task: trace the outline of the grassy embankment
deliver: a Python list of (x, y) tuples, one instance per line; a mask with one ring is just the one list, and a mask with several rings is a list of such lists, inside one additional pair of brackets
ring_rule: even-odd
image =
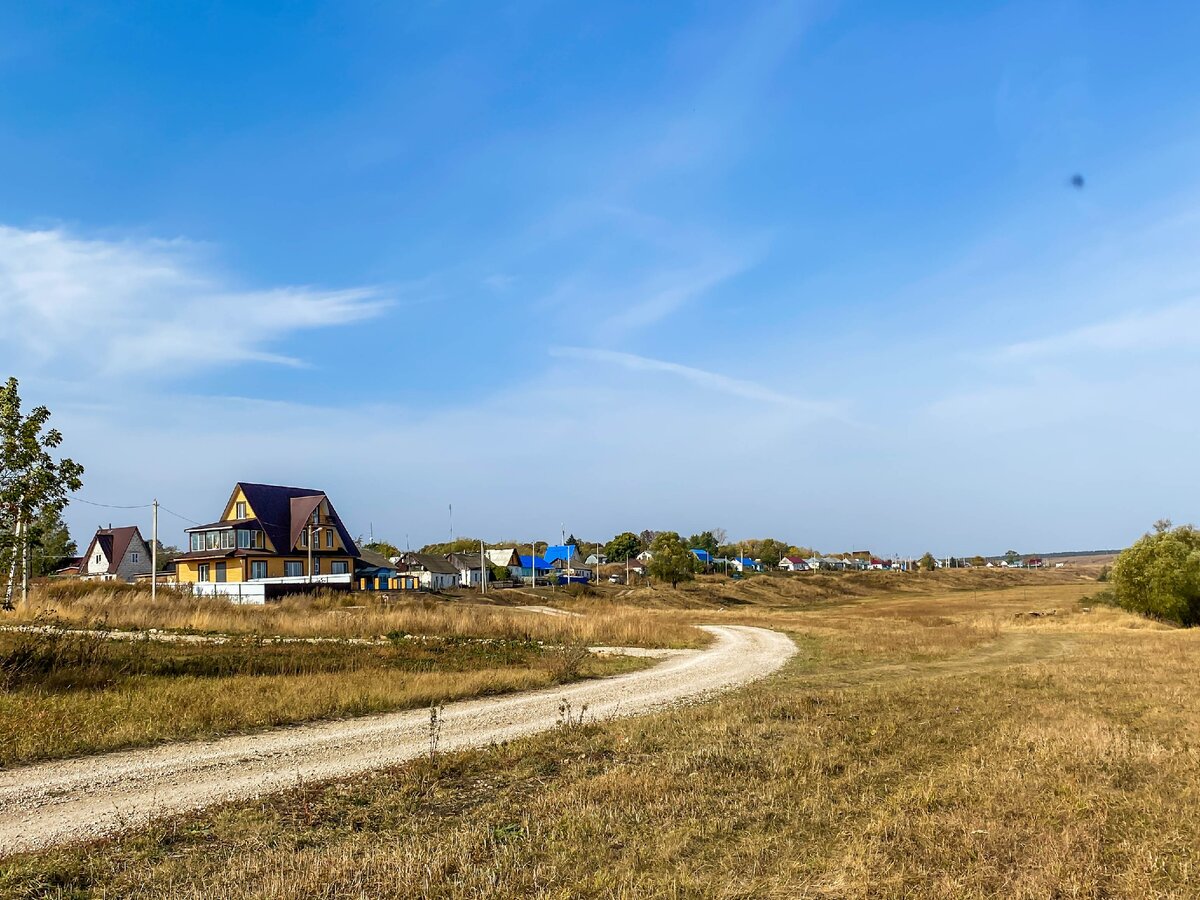
[[(1081, 611), (1089, 586), (1031, 573), (997, 591), (930, 577), (923, 592), (905, 592), (804, 610), (730, 609), (726, 621), (773, 621), (793, 632), (804, 651), (781, 674), (714, 702), (640, 719), (566, 729), (485, 751), (453, 754), (349, 782), (301, 787), (283, 796), (177, 819), (117, 840), (13, 860), (0, 879), (8, 895), (264, 897), (360, 896), (1024, 897), (1195, 896), (1200, 870), (1200, 700), (1192, 685), (1200, 656), (1200, 633), (1164, 628), (1107, 607)], [(692, 612), (663, 614), (685, 622)]]

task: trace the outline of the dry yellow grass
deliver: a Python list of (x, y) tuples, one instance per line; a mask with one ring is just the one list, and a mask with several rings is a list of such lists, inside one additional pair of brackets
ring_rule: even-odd
[[(728, 613), (729, 621), (779, 622), (795, 634), (804, 652), (780, 675), (714, 702), (641, 719), (570, 729), (488, 750), (453, 755), (347, 783), (301, 787), (285, 796), (168, 822), (110, 843), (14, 860), (0, 876), (0, 887), (11, 896), (247, 897), (732, 897), (893, 898), (1195, 897), (1200, 879), (1200, 698), (1193, 685), (1200, 658), (1200, 633), (1153, 627), (1117, 609), (1079, 610), (1077, 585), (1044, 583), (1037, 592), (885, 598), (826, 608)], [(688, 621), (694, 613), (662, 612), (673, 621)]]
[(547, 616), (510, 607), (457, 601), (402, 598), (385, 607), (369, 595), (331, 594), (292, 598), (263, 606), (237, 606), (218, 599), (181, 597), (165, 591), (156, 602), (151, 602), (148, 590), (114, 589), (98, 586), (84, 590), (45, 584), (32, 591), (28, 601), (0, 619), (0, 624), (33, 621), (49, 617), (84, 627), (103, 622), (109, 627), (131, 629), (165, 629), (213, 633), (274, 635), (304, 637), (373, 638), (396, 632), (419, 635), (475, 637), (598, 645), (656, 647), (689, 647), (703, 645), (706, 636), (683, 624), (666, 622), (652, 612), (629, 605), (589, 603), (587, 617)]

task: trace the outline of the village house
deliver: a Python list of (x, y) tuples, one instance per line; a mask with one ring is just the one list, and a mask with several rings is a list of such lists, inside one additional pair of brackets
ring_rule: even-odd
[(483, 561), (478, 553), (452, 553), (447, 556), (448, 561), (452, 564), (458, 573), (460, 586), (480, 588), (485, 578)]
[(412, 552), (401, 553), (400, 561), (408, 567), (408, 574), (416, 576), (420, 587), (426, 590), (435, 591), (447, 590), (459, 585), (461, 576), (459, 571), (453, 563), (441, 556)]
[(76, 564), (63, 571), (91, 580), (120, 581), (131, 582), (141, 575), (149, 575), (152, 570), (152, 550), (142, 536), (137, 526), (113, 527), (97, 529), (85, 552)]
[(571, 544), (548, 546), (544, 557), (547, 562), (563, 576), (569, 580), (590, 580), (593, 571), (582, 562), (579, 547)]
[(349, 581), (359, 551), (326, 494), (318, 490), (243, 482), (236, 484), (220, 518), (212, 523), (186, 529), (189, 536), (188, 551), (175, 559), (176, 578), (181, 584), (234, 583), (307, 578), (319, 583)]
[[(732, 568), (741, 573), (759, 571), (760, 567), (756, 560), (748, 557), (730, 557), (726, 562)], [(694, 554), (699, 551), (693, 551)]]
[(804, 558), (797, 556), (783, 556), (778, 565), (779, 569), (790, 572), (806, 572), (811, 571), (809, 564)]
[(408, 566), (398, 561), (395, 562), (379, 553), (368, 549), (360, 549), (355, 571), (355, 585), (360, 590), (372, 591), (407, 590), (418, 590), (420, 586), (419, 579), (416, 575), (408, 572)]

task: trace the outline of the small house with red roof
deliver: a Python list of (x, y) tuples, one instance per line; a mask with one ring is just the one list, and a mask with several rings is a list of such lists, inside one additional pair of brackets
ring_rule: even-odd
[(811, 571), (810, 565), (803, 557), (797, 556), (785, 556), (780, 559), (779, 568), (785, 571), (794, 572), (804, 572)]
[(77, 573), (81, 578), (110, 581), (117, 580), (131, 582), (138, 576), (151, 573), (152, 564), (150, 549), (137, 526), (110, 527), (97, 530), (86, 551), (79, 560)]

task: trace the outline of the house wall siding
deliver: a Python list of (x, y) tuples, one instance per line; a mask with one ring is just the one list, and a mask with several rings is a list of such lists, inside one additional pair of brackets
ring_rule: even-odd
[[(131, 541), (117, 569), (116, 577), (127, 582), (131, 582), (139, 575), (150, 574), (152, 570), (152, 562), (149, 548), (144, 541), (135, 535)], [(133, 561), (136, 553), (137, 561)]]
[[(251, 562), (265, 560), (267, 564), (267, 578), (285, 577), (285, 561), (297, 561), (301, 563), (302, 571), (307, 574), (307, 554), (296, 553), (283, 556), (263, 556), (187, 561), (179, 561), (176, 566), (178, 581), (182, 583), (195, 583), (198, 579), (198, 565), (208, 562), (209, 568), (209, 578), (214, 581), (216, 563), (222, 561), (227, 563), (226, 581), (250, 581)], [(347, 571), (352, 573), (354, 569), (354, 562), (349, 556), (314, 556), (314, 561), (320, 559), (321, 575), (332, 574), (332, 562), (345, 562)]]
[[(107, 574), (110, 563), (108, 558), (97, 541), (95, 545), (89, 548), (90, 552), (84, 562), (84, 567), (80, 573), (85, 576), (102, 576)], [(98, 564), (96, 561), (97, 554), (101, 560)]]

